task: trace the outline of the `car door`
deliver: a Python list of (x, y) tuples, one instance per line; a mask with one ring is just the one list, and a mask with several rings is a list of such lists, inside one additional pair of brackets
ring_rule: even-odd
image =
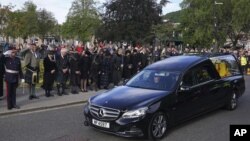
[(175, 108), (175, 119), (176, 121), (180, 121), (184, 120), (189, 117), (190, 117), (200, 111), (201, 105), (199, 101), (200, 101), (200, 97), (202, 89), (203, 88), (199, 85), (198, 84), (196, 74), (197, 68), (192, 68), (194, 69), (191, 69), (183, 75), (182, 82), (181, 80), (181, 85), (177, 93), (177, 98)]
[[(204, 105), (202, 110), (205, 110), (220, 106), (221, 105), (223, 104), (223, 99), (225, 99), (225, 95), (229, 84), (226, 84), (226, 82), (220, 79), (220, 77), (216, 74), (216, 70), (213, 67), (211, 63), (210, 65), (208, 61), (207, 64), (205, 64), (200, 68), (200, 79), (198, 79), (198, 83), (203, 84), (202, 86), (202, 90), (203, 96), (201, 101), (205, 104)], [(199, 72), (197, 73), (198, 75), (199, 73)]]

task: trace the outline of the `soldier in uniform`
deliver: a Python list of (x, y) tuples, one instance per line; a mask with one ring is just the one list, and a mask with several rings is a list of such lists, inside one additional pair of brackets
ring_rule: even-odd
[(4, 54), (3, 56), (2, 51), (0, 51), (0, 101), (3, 96), (3, 83), (4, 69)]
[(16, 56), (16, 51), (13, 47), (9, 47), (9, 55), (5, 57), (4, 62), (5, 68), (5, 72), (6, 90), (7, 100), (8, 110), (12, 110), (10, 109), (15, 108), (19, 109), (20, 107), (16, 105), (16, 90), (18, 85), (19, 79), (20, 77), (22, 80), (22, 82), (24, 82), (23, 75), (21, 67), (21, 62), (19, 58), (17, 57)]
[(67, 51), (69, 51), (65, 48), (62, 48), (60, 52), (60, 56), (59, 54), (56, 58), (57, 73), (56, 71), (57, 77), (56, 75), (57, 87), (57, 92), (58, 90), (57, 94), (60, 96), (62, 96), (62, 94), (68, 95), (67, 94), (65, 91), (66, 83), (69, 72), (69, 61), (67, 55)]
[(44, 82), (45, 96), (47, 97), (54, 96), (49, 92), (52, 90), (54, 81), (55, 80), (56, 66), (55, 51), (52, 49), (51, 48), (48, 52), (47, 58), (46, 56), (43, 63), (44, 63)]
[(34, 99), (38, 99), (38, 98), (35, 93), (35, 89), (36, 83), (40, 82), (39, 81), (38, 79), (39, 73), (39, 69), (40, 57), (41, 57), (39, 52), (38, 51), (36, 44), (32, 43), (29, 48), (25, 53), (24, 61), (24, 65), (26, 68), (25, 81), (28, 85), (29, 83), (29, 98), (30, 100)]

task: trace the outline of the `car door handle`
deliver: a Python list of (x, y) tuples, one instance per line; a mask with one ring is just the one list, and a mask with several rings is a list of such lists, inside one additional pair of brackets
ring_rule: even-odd
[(195, 95), (200, 93), (202, 91), (200, 90), (194, 92)]

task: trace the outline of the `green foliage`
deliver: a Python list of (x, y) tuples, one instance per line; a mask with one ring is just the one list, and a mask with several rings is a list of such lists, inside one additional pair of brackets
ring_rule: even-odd
[(6, 30), (6, 34), (9, 36), (16, 38), (17, 37), (21, 37), (23, 33), (24, 22), (23, 17), (24, 17), (24, 13), (19, 11), (13, 11), (15, 12), (11, 12), (9, 16), (9, 20), (8, 25)]
[(45, 9), (41, 9), (43, 10), (40, 10), (36, 13), (38, 13), (38, 33), (42, 39), (48, 34), (50, 34), (51, 36), (52, 32), (51, 31), (53, 30), (56, 24), (57, 23), (55, 18), (54, 18), (53, 14)]
[[(217, 0), (219, 1), (211, 0), (184, 0), (181, 4), (183, 13), (181, 15), (181, 24), (183, 31), (183, 35), (184, 41), (192, 46), (207, 47), (211, 47), (214, 43), (215, 38), (218, 42), (218, 46), (222, 46), (228, 37), (232, 40), (235, 47), (238, 40), (242, 37), (241, 34), (244, 33), (248, 33), (250, 28), (250, 15), (249, 17), (250, 9), (250, 3), (246, 0)], [(221, 2), (223, 4), (217, 4)]]
[(147, 37), (151, 35), (151, 32), (152, 26), (157, 24), (161, 22), (161, 18), (160, 16), (162, 12), (162, 7), (169, 1), (165, 0), (161, 0), (158, 4), (155, 0), (115, 0), (107, 2), (104, 5), (106, 9), (106, 11), (104, 15), (103, 16), (104, 25), (101, 27), (103, 28), (98, 35), (102, 35), (101, 38), (118, 41), (122, 40), (131, 41), (142, 41)]
[(47, 34), (51, 34), (53, 29), (54, 29), (55, 24), (57, 23), (52, 13), (47, 11), (44, 9), (38, 11), (36, 10), (37, 6), (31, 1), (24, 2), (24, 6), (22, 10), (20, 10), (12, 11), (13, 6), (10, 5), (6, 6), (0, 7), (0, 26), (5, 28), (0, 28), (2, 35), (3, 33), (6, 37), (10, 37), (9, 36), (14, 38), (19, 37), (26, 39), (26, 38), (38, 35), (42, 38)]
[(72, 4), (72, 5), (68, 14), (66, 22), (63, 24), (62, 29), (62, 35), (66, 38), (74, 38), (78, 39), (82, 41), (86, 41), (90, 40), (90, 38), (95, 32), (100, 25), (101, 21), (99, 17), (99, 15), (96, 8), (95, 9), (93, 0), (75, 0)]
[(181, 22), (181, 15), (183, 11), (181, 10), (173, 12), (167, 14), (163, 16), (163, 19), (168, 19), (170, 22), (179, 23)]
[(3, 4), (3, 7), (0, 3), (0, 35), (3, 36), (8, 36), (7, 25), (9, 23), (10, 19), (11, 10), (13, 7), (12, 5), (8, 5), (4, 6)]

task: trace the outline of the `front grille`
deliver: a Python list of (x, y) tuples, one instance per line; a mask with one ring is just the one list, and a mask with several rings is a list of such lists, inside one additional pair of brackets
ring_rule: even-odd
[(89, 106), (91, 114), (91, 115), (97, 119), (108, 121), (116, 120), (119, 116), (120, 115), (120, 111), (119, 110), (105, 107), (103, 107), (95, 105), (91, 105)]

